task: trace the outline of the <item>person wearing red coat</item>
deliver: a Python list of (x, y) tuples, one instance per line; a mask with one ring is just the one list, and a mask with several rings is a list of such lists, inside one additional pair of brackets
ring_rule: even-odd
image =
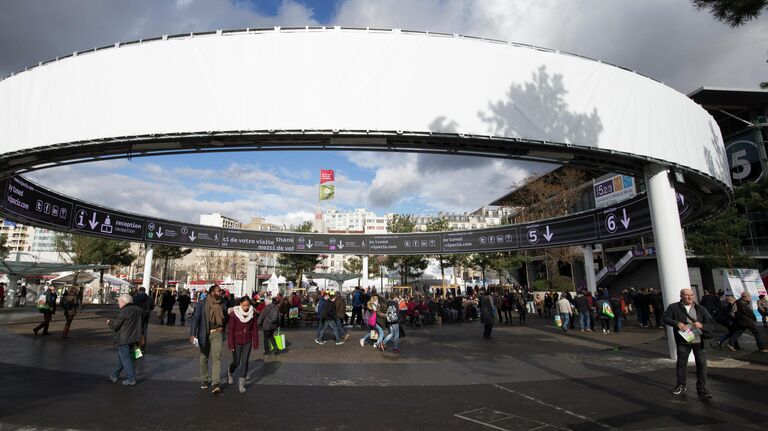
[(251, 305), (251, 300), (247, 297), (243, 297), (236, 306), (230, 309), (227, 327), (227, 332), (228, 346), (233, 355), (233, 359), (228, 371), (228, 384), (234, 384), (234, 375), (239, 367), (238, 378), (239, 393), (246, 393), (245, 383), (248, 371), (248, 365), (251, 350), (257, 350), (259, 341), (257, 320), (255, 317), (254, 309)]

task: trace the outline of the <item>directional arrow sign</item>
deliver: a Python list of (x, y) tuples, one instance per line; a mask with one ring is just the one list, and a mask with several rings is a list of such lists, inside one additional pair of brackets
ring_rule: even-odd
[(614, 236), (620, 236), (635, 232), (639, 233), (652, 230), (651, 221), (647, 198), (643, 197), (644, 198), (636, 199), (602, 210), (598, 215), (599, 223), (599, 232), (601, 238), (606, 238)]
[(306, 243), (307, 247), (311, 249), (313, 246), (313, 242), (310, 240), (309, 239)]
[(186, 245), (192, 245), (204, 247), (219, 247), (220, 243), (219, 239), (220, 229), (213, 227), (191, 226), (157, 220), (147, 220), (147, 227), (146, 240), (165, 244)]
[(621, 222), (625, 229), (629, 229), (630, 219), (627, 215), (627, 211), (626, 208), (624, 208), (622, 209), (623, 217), (621, 220)]
[(139, 218), (130, 216), (122, 213), (104, 210), (97, 207), (89, 207), (76, 205), (74, 221), (72, 229), (86, 233), (109, 237), (113, 237), (139, 241), (143, 240), (144, 226), (144, 220)]
[(344, 242), (340, 240), (339, 240), (338, 244), (338, 248), (341, 249), (345, 248), (344, 247)]
[(545, 234), (541, 235), (548, 241), (546, 242), (551, 242), (552, 238), (554, 235), (554, 233), (550, 231), (550, 227), (551, 226), (547, 225)]

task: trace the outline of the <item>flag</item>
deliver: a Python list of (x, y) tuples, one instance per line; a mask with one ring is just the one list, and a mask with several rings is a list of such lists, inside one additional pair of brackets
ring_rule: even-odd
[(333, 170), (329, 170), (321, 169), (320, 174), (320, 184), (324, 184), (330, 182), (334, 182), (334, 172)]
[(332, 184), (321, 184), (320, 187), (320, 193), (319, 200), (327, 200), (332, 199), (334, 198), (335, 190), (335, 186)]
[(320, 180), (319, 199), (320, 201), (333, 199), (335, 194), (334, 175), (334, 171), (330, 169), (321, 169), (320, 174)]

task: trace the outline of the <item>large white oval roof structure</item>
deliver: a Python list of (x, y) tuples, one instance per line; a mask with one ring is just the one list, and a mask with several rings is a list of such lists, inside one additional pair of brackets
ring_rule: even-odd
[[(618, 169), (630, 167), (639, 160), (649, 160), (702, 174), (725, 188), (731, 187), (718, 126), (706, 111), (679, 92), (637, 73), (582, 57), (520, 45), (459, 36), (390, 30), (342, 29), (277, 29), (266, 31), (245, 30), (174, 36), (121, 44), (50, 61), (0, 81), (0, 168), (7, 172), (69, 158), (186, 148), (194, 138), (208, 147), (248, 146), (270, 134), (289, 147), (301, 144), (301, 135), (331, 134), (327, 144), (391, 147), (399, 136), (431, 137), (452, 136), (479, 139), (506, 139), (510, 157), (569, 161), (573, 156), (549, 156), (566, 148), (570, 151), (591, 150), (592, 158), (610, 166), (611, 153)], [(457, 152), (483, 152), (481, 144), (469, 151), (454, 143)], [(54, 152), (66, 148), (65, 157)]]

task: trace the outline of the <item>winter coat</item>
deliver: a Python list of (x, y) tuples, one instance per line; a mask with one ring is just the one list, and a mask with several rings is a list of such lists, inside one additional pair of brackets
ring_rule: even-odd
[(586, 296), (582, 295), (578, 295), (575, 299), (574, 301), (576, 310), (581, 314), (589, 314), (589, 306), (588, 299)]
[(253, 350), (258, 350), (259, 336), (258, 334), (259, 328), (255, 314), (248, 322), (244, 323), (235, 315), (234, 311), (230, 311), (228, 319), (227, 330), (228, 347), (232, 352), (236, 346), (247, 345), (250, 341)]
[(126, 345), (140, 342), (142, 334), (142, 313), (140, 308), (134, 304), (126, 304), (119, 312), (117, 317), (109, 321), (109, 328), (114, 331), (113, 339), (114, 345)]
[(142, 319), (148, 319), (150, 314), (151, 309), (149, 296), (145, 293), (140, 292), (134, 296), (133, 303), (141, 309), (142, 313)]
[(756, 327), (756, 317), (753, 309), (750, 303), (741, 299), (740, 299), (735, 302), (736, 306), (736, 313), (735, 317), (736, 323), (739, 326), (748, 328), (752, 328)]
[[(676, 302), (669, 305), (665, 311), (663, 320), (665, 324), (673, 328), (674, 337), (676, 344), (689, 344), (678, 334), (677, 327), (679, 323), (683, 323), (687, 324), (688, 320), (684, 306), (681, 302)], [(715, 328), (714, 320), (706, 309), (701, 305), (694, 303), (694, 307), (696, 314), (696, 320), (702, 324), (702, 348), (706, 345), (703, 340), (711, 335)]]
[[(198, 302), (193, 313), (190, 328), (190, 336), (198, 338), (199, 347), (203, 353), (210, 333), (209, 324), (205, 315), (205, 306), (207, 298)], [(222, 297), (220, 305), (224, 316), (224, 328), (227, 325), (228, 313)]]
[(336, 314), (336, 318), (339, 319), (343, 319), (345, 314), (346, 314), (346, 301), (340, 296), (338, 296), (335, 301)]
[(323, 321), (327, 320), (334, 321), (336, 320), (336, 304), (331, 301), (326, 301), (322, 309), (320, 317)]
[(263, 309), (258, 318), (257, 324), (262, 330), (267, 331), (273, 330), (278, 327), (279, 313), (278, 307), (274, 304), (270, 303)]
[(482, 324), (493, 324), (495, 314), (493, 306), (492, 298), (488, 295), (482, 295), (480, 301), (480, 315)]
[(48, 289), (45, 293), (46, 304), (49, 306), (49, 310), (38, 310), (44, 314), (46, 313), (55, 314), (56, 310), (56, 302), (58, 295), (54, 292)]
[(161, 302), (161, 309), (164, 310), (168, 311), (172, 310), (176, 300), (170, 292), (167, 292), (163, 294)]
[(191, 300), (190, 296), (186, 294), (184, 294), (178, 297), (178, 303), (179, 309), (180, 311), (185, 310), (190, 306)]

